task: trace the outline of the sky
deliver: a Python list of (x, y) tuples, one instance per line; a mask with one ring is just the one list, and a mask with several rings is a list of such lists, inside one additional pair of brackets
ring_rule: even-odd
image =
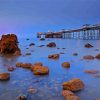
[(47, 32), (48, 30), (53, 31), (58, 31), (62, 29), (69, 29), (78, 28), (85, 24), (95, 24), (100, 22), (100, 11), (99, 13), (100, 7), (100, 0), (0, 0), (0, 34), (5, 33), (15, 33), (21, 36), (26, 36), (37, 35), (34, 33), (39, 32)]

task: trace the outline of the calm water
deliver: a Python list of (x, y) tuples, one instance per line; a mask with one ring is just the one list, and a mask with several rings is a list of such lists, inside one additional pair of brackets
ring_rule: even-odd
[[(17, 100), (18, 96), (22, 94), (23, 94), (27, 95), (28, 99), (29, 100), (65, 100), (64, 97), (61, 96), (62, 87), (62, 83), (76, 77), (79, 78), (84, 81), (85, 85), (85, 89), (76, 93), (76, 95), (80, 96), (81, 98), (81, 100), (95, 100), (96, 98), (100, 98), (100, 78), (96, 78), (91, 75), (86, 74), (82, 71), (90, 69), (100, 70), (100, 60), (94, 59), (96, 60), (85, 61), (87, 60), (82, 60), (82, 57), (85, 55), (90, 54), (94, 56), (99, 53), (100, 53), (100, 51), (94, 51), (96, 50), (94, 49), (99, 49), (100, 50), (100, 40), (76, 40), (56, 39), (48, 39), (44, 41), (40, 41), (37, 39), (30, 39), (28, 42), (25, 38), (21, 39), (23, 38), (19, 39), (19, 45), (22, 51), (23, 56), (26, 52), (31, 52), (32, 55), (28, 56), (12, 57), (0, 57), (0, 72), (7, 72), (7, 67), (4, 66), (4, 64), (7, 64), (9, 66), (15, 66), (16, 62), (28, 62), (33, 63), (37, 61), (39, 61), (43, 62), (44, 65), (49, 67), (50, 71), (49, 75), (41, 77), (34, 76), (32, 72), (26, 69), (17, 68), (12, 72), (11, 73), (11, 77), (9, 81), (5, 82), (0, 82), (0, 100)], [(61, 54), (59, 60), (51, 60), (47, 58), (48, 54), (59, 53), (61, 52), (63, 52), (66, 54)], [(46, 46), (42, 47), (37, 47), (40, 45), (45, 45), (50, 42), (56, 42), (57, 46), (56, 48), (47, 48)], [(62, 62), (64, 62), (65, 61), (69, 61), (71, 64), (71, 68), (69, 69), (65, 69), (61, 67)], [(27, 91), (30, 86), (31, 88), (31, 86), (37, 89), (37, 93), (33, 94), (32, 94)], [(88, 42), (95, 46), (94, 47), (89, 49), (85, 48), (84, 49), (84, 44)], [(30, 47), (29, 46), (29, 44), (32, 43), (33, 42), (37, 45)], [(72, 54), (77, 52), (79, 55), (77, 56), (73, 56)], [(61, 49), (57, 49), (58, 46)], [(30, 49), (26, 49), (28, 46), (29, 48)], [(62, 49), (62, 48), (66, 48), (67, 49)], [(34, 49), (34, 53), (33, 51)]]

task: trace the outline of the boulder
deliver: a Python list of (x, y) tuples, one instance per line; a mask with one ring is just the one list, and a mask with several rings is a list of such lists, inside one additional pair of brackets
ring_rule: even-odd
[(100, 59), (100, 54), (98, 54), (94, 57), (97, 59)]
[(67, 82), (64, 82), (63, 85), (62, 85), (64, 90), (69, 90), (75, 92), (83, 89), (84, 88), (84, 84), (79, 78), (75, 78)]
[[(2, 35), (0, 42), (0, 53), (3, 54), (13, 54), (17, 55), (21, 54), (21, 52), (18, 46), (18, 40), (16, 35), (14, 34), (8, 34), (6, 35)], [(20, 53), (15, 53), (18, 52)]]
[(86, 46), (84, 47), (89, 48), (94, 47), (90, 44), (88, 43), (84, 45)]
[(47, 44), (47, 47), (56, 47), (56, 44), (54, 42), (50, 42), (52, 43)]
[(95, 57), (91, 55), (87, 55), (82, 58), (88, 60), (93, 60), (94, 58)]
[(66, 99), (67, 100), (79, 100), (81, 99), (72, 92), (68, 90), (64, 90), (63, 89), (62, 94)]
[(10, 73), (0, 73), (0, 79), (1, 81), (5, 81), (10, 79)]
[(45, 75), (49, 74), (49, 70), (48, 67), (42, 66), (38, 66), (36, 65), (31, 68), (31, 69), (34, 75)]
[(62, 65), (62, 67), (66, 68), (70, 68), (70, 63), (68, 62), (63, 62)]
[(48, 58), (52, 59), (56, 59), (54, 60), (59, 59), (59, 54), (51, 54), (53, 55), (48, 55)]

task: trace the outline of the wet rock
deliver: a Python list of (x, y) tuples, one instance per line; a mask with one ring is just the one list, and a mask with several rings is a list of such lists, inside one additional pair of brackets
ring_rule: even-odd
[(19, 100), (27, 100), (27, 97), (25, 95), (21, 95), (20, 97), (19, 95)]
[(30, 63), (26, 63), (18, 62), (17, 64), (16, 62), (16, 67), (20, 67), (24, 68), (31, 69), (32, 64)]
[(53, 55), (48, 55), (48, 58), (52, 59), (56, 59), (54, 60), (59, 59), (59, 54), (51, 54)]
[(34, 65), (41, 66), (43, 66), (42, 62), (35, 62)]
[(62, 67), (66, 68), (70, 68), (70, 63), (68, 62), (63, 62), (62, 65)]
[(42, 39), (42, 41), (46, 39), (44, 38), (40, 38), (41, 41)]
[(30, 44), (28, 45), (30, 46), (34, 46), (36, 44), (32, 43)]
[(77, 56), (79, 54), (77, 53), (73, 53), (73, 56)]
[(78, 91), (83, 89), (84, 88), (84, 84), (80, 79), (76, 78), (75, 78), (67, 82), (64, 82), (63, 85), (63, 89), (65, 90), (69, 90), (75, 92), (73, 91)]
[(89, 48), (94, 47), (90, 44), (88, 43), (84, 45), (86, 46), (84, 47)]
[(54, 42), (50, 42), (52, 43), (47, 44), (47, 47), (56, 47), (56, 44)]
[(93, 60), (94, 58), (95, 57), (91, 55), (87, 55), (82, 58), (88, 60)]
[(49, 70), (48, 67), (42, 66), (38, 66), (36, 65), (31, 68), (31, 69), (34, 75), (45, 75), (49, 74)]
[(8, 71), (14, 71), (14, 67), (10, 66), (8, 69)]
[(0, 73), (0, 79), (1, 81), (5, 81), (10, 79), (10, 73)]
[(62, 94), (66, 99), (67, 100), (79, 100), (81, 99), (72, 92), (68, 90), (64, 90), (63, 89)]
[(97, 59), (100, 59), (100, 54), (98, 54), (94, 57)]
[(88, 74), (96, 74), (100, 72), (97, 70), (85, 70), (84, 72)]
[(0, 53), (3, 54), (17, 54), (15, 55), (19, 54), (18, 55), (20, 54), (15, 52), (20, 52), (21, 54), (21, 52), (18, 46), (18, 40), (16, 35), (14, 34), (8, 34), (6, 35), (2, 35), (0, 42)]

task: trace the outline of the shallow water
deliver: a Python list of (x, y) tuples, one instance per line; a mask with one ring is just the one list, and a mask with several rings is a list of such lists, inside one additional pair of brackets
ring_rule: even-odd
[[(100, 70), (100, 60), (95, 59), (90, 61), (84, 60), (81, 58), (85, 55), (90, 54), (94, 56), (99, 53), (100, 53), (100, 40), (76, 40), (56, 39), (47, 39), (44, 41), (40, 41), (37, 39), (31, 39), (27, 41), (26, 39), (22, 38), (18, 40), (20, 41), (19, 45), (22, 51), (22, 54), (25, 55), (25, 53), (30, 52), (31, 52), (32, 55), (28, 56), (12, 57), (0, 57), (0, 72), (7, 72), (7, 67), (4, 66), (4, 64), (8, 65), (9, 66), (15, 66), (16, 62), (28, 62), (33, 63), (37, 61), (39, 61), (43, 62), (44, 65), (49, 67), (50, 71), (49, 75), (40, 77), (34, 76), (32, 72), (26, 69), (17, 68), (12, 72), (11, 73), (11, 77), (9, 81), (3, 82), (0, 81), (0, 100), (17, 100), (19, 95), (23, 94), (27, 95), (28, 100), (65, 100), (63, 96), (61, 96), (62, 87), (62, 83), (76, 77), (79, 78), (84, 81), (85, 85), (85, 86), (84, 90), (80, 91), (75, 94), (82, 98), (80, 99), (83, 100), (95, 100), (96, 98), (100, 98), (100, 85), (99, 87), (100, 81), (100, 77), (96, 78), (91, 75), (84, 73), (84, 69), (85, 70), (91, 69)], [(59, 60), (51, 60), (47, 58), (48, 56), (48, 54), (59, 53), (61, 52), (63, 52), (66, 54), (61, 54)], [(49, 48), (45, 46), (43, 47), (37, 47), (40, 45), (45, 45), (50, 42), (56, 42), (57, 46), (56, 48)], [(69, 69), (65, 69), (60, 65), (65, 61), (69, 61), (71, 64), (71, 68)], [(30, 86), (31, 88), (31, 86), (37, 89), (37, 92), (34, 94), (32, 94), (27, 91)], [(84, 48), (84, 44), (88, 42), (95, 46), (94, 47), (89, 49), (90, 48)], [(33, 42), (37, 45), (30, 47), (29, 46), (29, 44), (32, 43)], [(73, 56), (73, 53), (77, 53), (80, 55), (76, 56)], [(99, 49), (99, 51), (95, 51), (95, 49)], [(62, 49), (62, 48), (66, 48), (67, 49)], [(25, 49), (28, 47), (29, 49)], [(61, 49), (56, 49), (59, 48)]]

